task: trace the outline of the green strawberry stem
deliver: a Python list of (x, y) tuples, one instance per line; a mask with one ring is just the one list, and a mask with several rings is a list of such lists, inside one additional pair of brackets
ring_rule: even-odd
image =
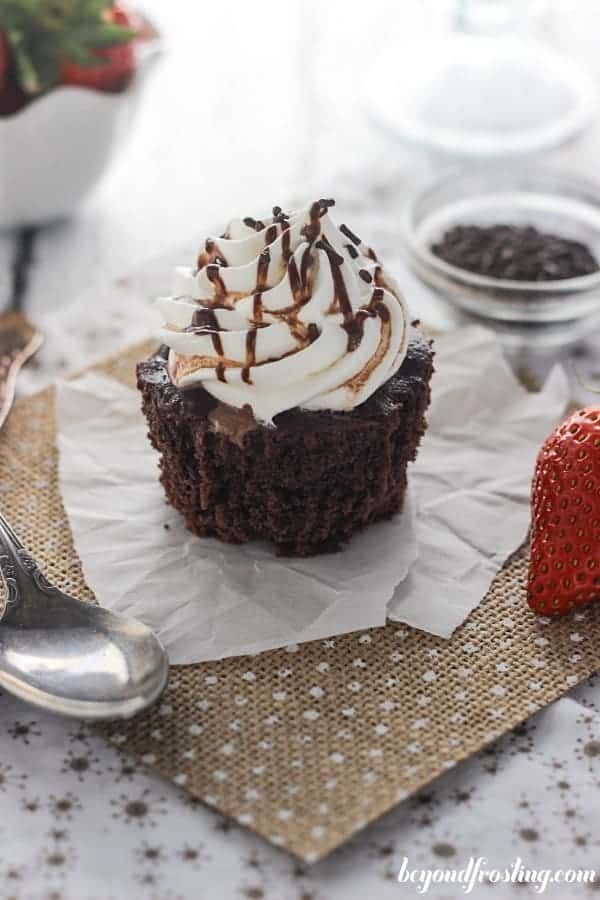
[(60, 83), (62, 62), (66, 60), (83, 67), (100, 67), (106, 62), (95, 51), (128, 43), (135, 37), (136, 31), (110, 20), (112, 0), (0, 0), (0, 28), (4, 32), (11, 55), (13, 76), (22, 90), (29, 95), (38, 94)]

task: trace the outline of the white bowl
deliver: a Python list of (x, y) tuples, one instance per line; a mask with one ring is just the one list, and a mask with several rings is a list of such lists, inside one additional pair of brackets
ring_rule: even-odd
[(144, 46), (131, 82), (124, 91), (112, 94), (75, 86), (59, 86), (13, 115), (0, 119), (0, 229), (37, 225), (66, 217), (73, 213), (98, 182), (115, 152), (128, 132), (144, 85), (154, 62), (161, 53), (160, 41), (154, 40)]

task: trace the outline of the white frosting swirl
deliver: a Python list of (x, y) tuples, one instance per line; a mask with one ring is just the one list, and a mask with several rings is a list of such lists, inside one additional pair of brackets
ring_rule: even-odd
[(169, 369), (172, 382), (180, 388), (204, 387), (213, 397), (236, 408), (250, 406), (257, 421), (269, 423), (277, 414), (294, 407), (315, 410), (350, 410), (363, 402), (398, 370), (405, 356), (409, 332), (409, 316), (404, 299), (393, 279), (383, 269), (373, 251), (359, 240), (346, 226), (336, 227), (328, 212), (334, 201), (320, 200), (306, 208), (286, 214), (276, 206), (270, 218), (233, 220), (222, 238), (209, 238), (195, 268), (176, 268), (172, 296), (157, 299), (157, 306), (166, 322), (159, 339), (170, 347)]

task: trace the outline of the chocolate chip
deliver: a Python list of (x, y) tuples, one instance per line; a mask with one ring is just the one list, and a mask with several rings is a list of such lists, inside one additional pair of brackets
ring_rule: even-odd
[(450, 264), (475, 273), (501, 279), (525, 281), (551, 281), (588, 275), (600, 269), (598, 262), (590, 248), (583, 243), (552, 234), (540, 232), (534, 227), (497, 224), (492, 226), (458, 225), (446, 231), (440, 241), (431, 247), (432, 253)]

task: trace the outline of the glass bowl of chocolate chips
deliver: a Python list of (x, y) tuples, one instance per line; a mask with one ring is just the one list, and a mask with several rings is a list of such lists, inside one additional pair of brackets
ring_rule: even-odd
[(404, 235), (412, 267), (425, 282), (458, 307), (482, 318), (525, 323), (554, 323), (572, 321), (600, 313), (600, 186), (586, 179), (543, 168), (505, 167), (484, 167), (450, 172), (421, 188), (410, 199), (405, 210)]

